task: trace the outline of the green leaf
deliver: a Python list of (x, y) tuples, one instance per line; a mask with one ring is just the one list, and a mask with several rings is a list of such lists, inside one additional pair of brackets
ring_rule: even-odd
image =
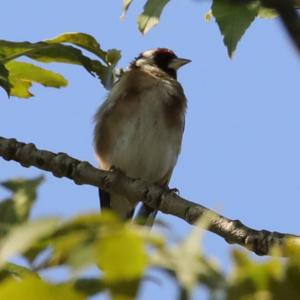
[[(100, 231), (108, 227), (112, 229), (121, 226), (121, 221), (112, 213), (103, 212), (102, 214), (97, 213), (93, 214), (80, 215), (63, 224), (47, 239), (46, 244), (44, 242), (44, 248), (47, 244), (52, 246), (53, 251), (50, 257), (39, 265), (39, 269), (42, 268), (52, 267), (66, 264), (71, 268), (76, 271), (80, 270), (96, 262), (98, 255), (96, 248), (95, 242), (99, 237), (99, 231)], [(25, 254), (28, 259), (32, 261), (36, 257), (36, 253), (44, 249), (39, 249), (30, 249), (29, 253)]]
[(85, 267), (94, 263), (96, 255), (94, 250), (93, 243), (94, 242), (93, 233), (87, 229), (85, 230), (81, 229), (77, 229), (66, 233), (60, 236), (56, 236), (52, 237), (51, 241), (51, 245), (53, 248), (53, 254), (47, 261), (43, 263), (43, 267), (51, 267), (66, 264), (74, 270), (79, 270)]
[(47, 87), (53, 87), (58, 88), (67, 86), (67, 81), (64, 77), (59, 74), (28, 63), (15, 61), (11, 61), (6, 64), (6, 66), (9, 71), (9, 78), (12, 85), (11, 95), (22, 98), (27, 98), (32, 96), (29, 90), (33, 82), (41, 84)]
[(115, 49), (109, 49), (106, 54), (105, 58), (109, 65), (111, 65), (115, 66), (117, 64), (121, 57), (121, 52), (119, 50)]
[(277, 300), (277, 299), (281, 300), (290, 299), (298, 299), (300, 294), (300, 287), (299, 283), (300, 275), (300, 246), (299, 239), (295, 239), (291, 238), (291, 239), (287, 241), (287, 245), (286, 250), (288, 257), (286, 264), (282, 263), (282, 267), (285, 271), (283, 276), (280, 276), (279, 280), (272, 280), (270, 283), (270, 290), (272, 293), (273, 299)]
[(183, 292), (189, 294), (196, 285), (198, 283), (206, 284), (211, 290), (220, 288), (224, 283), (225, 280), (223, 275), (218, 270), (214, 262), (204, 256), (200, 248), (200, 243), (203, 233), (203, 228), (208, 227), (209, 216), (201, 218), (188, 236), (182, 241), (176, 245), (169, 248), (163, 247), (159, 247), (151, 258), (151, 265), (161, 268), (167, 271), (177, 279)]
[(8, 70), (5, 67), (1, 62), (0, 64), (0, 85), (6, 92), (9, 97), (10, 95), (10, 90), (11, 86), (8, 78), (9, 74)]
[(20, 281), (10, 280), (5, 281), (1, 286), (0, 291), (0, 299), (13, 300), (18, 300), (22, 299), (27, 300), (67, 300), (83, 300), (84, 296), (81, 294), (74, 291), (70, 286), (64, 285), (56, 285), (45, 282), (37, 278), (33, 277), (29, 277), (25, 279)]
[(13, 42), (4, 40), (0, 40), (0, 61), (3, 63), (20, 56), (24, 55), (29, 52), (33, 49), (42, 46), (42, 44), (38, 45), (35, 45), (31, 43), (27, 42)]
[(86, 296), (92, 296), (99, 293), (100, 292), (102, 292), (106, 287), (100, 279), (96, 278), (80, 278), (71, 283), (71, 286), (73, 286), (75, 290), (82, 293)]
[[(259, 297), (259, 293), (268, 293), (269, 288), (269, 284), (273, 281), (281, 280), (280, 279), (282, 276), (282, 264), (278, 258), (272, 258), (260, 263), (255, 261), (251, 259), (245, 251), (233, 251), (234, 265), (234, 269), (228, 285), (228, 299), (264, 299), (264, 297)], [(270, 299), (274, 299), (272, 296)]]
[(110, 211), (105, 211), (101, 213), (102, 214), (96, 213), (78, 215), (72, 219), (62, 226), (62, 228), (59, 233), (72, 232), (73, 230), (84, 229), (90, 229), (97, 230), (102, 226), (108, 226), (112, 228), (115, 228), (115, 226), (120, 226), (122, 223), (120, 219), (113, 213)]
[(137, 231), (136, 227), (125, 224), (122, 224), (112, 229), (108, 228), (103, 232), (99, 241), (97, 244), (98, 264), (104, 275), (103, 279), (109, 286), (113, 299), (135, 299), (141, 277), (142, 277), (148, 264), (148, 258), (146, 250), (146, 245), (144, 237)]
[(5, 199), (0, 202), (0, 238), (7, 234), (8, 231), (12, 225), (20, 223), (19, 218), (19, 217), (17, 213), (13, 199), (9, 198), (10, 199)]
[(124, 19), (130, 6), (133, 1), (134, 0), (123, 0), (123, 6), (122, 10), (121, 19)]
[[(108, 67), (103, 65), (99, 60), (93, 60), (83, 54), (81, 50), (69, 45), (51, 43), (43, 42), (36, 43), (24, 42), (15, 42), (0, 40), (0, 63), (7, 63), (12, 60), (14, 60), (22, 56), (25, 56), (38, 61), (46, 63), (58, 62), (59, 63), (65, 63), (79, 65), (83, 66), (89, 73), (93, 75), (96, 74), (104, 85), (104, 87), (108, 88), (106, 85), (107, 76), (106, 72), (110, 72)], [(28, 89), (30, 85), (23, 82), (23, 86), (22, 91)]]
[(164, 8), (169, 1), (170, 0), (147, 0), (146, 4), (145, 4), (143, 13), (138, 17), (138, 27), (141, 33), (145, 34), (153, 27), (159, 23), (160, 16)]
[(259, 8), (259, 2), (257, 1), (251, 2), (246, 4), (242, 1), (230, 0), (213, 0), (212, 9), (213, 16), (214, 16), (221, 32), (224, 38), (224, 43), (227, 48), (229, 57), (232, 57), (236, 48), (237, 44), (245, 32), (257, 15)]
[(6, 63), (22, 56), (26, 56), (33, 59), (43, 62), (55, 62), (75, 64), (84, 66), (90, 73), (93, 72), (92, 67), (92, 60), (82, 54), (80, 50), (75, 48), (71, 46), (60, 44), (49, 44), (45, 42), (32, 43), (28, 42), (15, 42), (0, 40), (0, 61)]
[(47, 240), (41, 240), (41, 241), (33, 245), (32, 245), (26, 250), (22, 253), (22, 256), (27, 260), (30, 265), (33, 265), (36, 258), (47, 249), (48, 249), (49, 245), (47, 242)]
[(61, 222), (56, 218), (43, 218), (45, 219), (36, 220), (29, 223), (24, 223), (16, 226), (12, 228), (6, 236), (1, 240), (0, 247), (0, 266), (7, 262), (7, 260), (27, 250), (42, 238), (46, 237), (48, 235), (56, 229)]
[[(284, 254), (288, 256), (284, 260), (278, 256), (270, 257), (260, 262), (250, 256), (244, 251), (234, 251), (233, 254), (234, 267), (230, 277), (227, 283), (227, 299), (231, 300), (240, 299), (272, 299), (277, 300), (294, 299), (298, 299), (300, 294), (300, 287), (299, 283), (300, 273), (300, 246), (298, 238), (291, 238), (286, 240), (284, 245), (285, 249)], [(273, 254), (275, 255), (282, 254), (282, 247), (273, 249)]]
[(83, 54), (82, 51), (72, 46), (59, 43), (55, 43), (52, 41), (48, 43), (46, 41), (34, 43), (26, 42), (14, 42), (10, 41), (0, 40), (0, 61), (5, 63), (11, 60), (24, 56), (43, 62), (58, 62), (65, 63), (78, 64), (84, 66), (89, 72), (91, 63), (92, 65), (92, 60)]
[(39, 277), (39, 275), (35, 272), (23, 266), (12, 263), (6, 263), (0, 270), (0, 283), (4, 280), (10, 278), (19, 280), (29, 275)]
[(32, 87), (32, 83), (30, 81), (22, 80), (14, 80), (16, 81), (12, 81), (13, 87), (12, 85), (12, 90), (11, 95), (20, 98), (29, 98), (34, 96), (35, 95), (30, 92), (30, 88)]
[(11, 199), (7, 199), (0, 202), (0, 235), (6, 233), (10, 226), (24, 221), (28, 219), (32, 206), (36, 200), (37, 194), (37, 189), (43, 181), (43, 176), (39, 176), (32, 179), (15, 179), (7, 181), (0, 183), (0, 185), (10, 190), (13, 194)]
[(107, 281), (117, 281), (140, 278), (143, 274), (148, 263), (145, 245), (143, 238), (135, 231), (128, 226), (122, 226), (120, 229), (108, 232), (101, 238), (97, 247), (99, 255), (98, 259), (99, 261), (99, 265), (103, 271)]
[(274, 9), (263, 7), (261, 6), (259, 9), (258, 13), (258, 17), (266, 19), (272, 19), (278, 17), (278, 12)]
[(213, 18), (212, 10), (210, 9), (204, 16), (204, 18), (206, 22), (210, 22)]
[(97, 60), (93, 60), (82, 54), (80, 50), (76, 49), (71, 46), (56, 44), (51, 46), (53, 47), (44, 49), (34, 52), (34, 54), (30, 54), (29, 57), (36, 60), (47, 63), (54, 62), (67, 63), (72, 64), (81, 65), (92, 75), (96, 74), (105, 88), (110, 90), (110, 84), (107, 78), (110, 73), (110, 67), (104, 66), (101, 62)]
[(106, 284), (107, 288), (108, 288), (111, 295), (111, 299), (116, 300), (136, 300), (137, 298), (137, 294), (140, 282), (140, 280), (136, 279), (132, 280), (126, 280), (115, 282), (111, 282), (110, 284)]
[[(260, 6), (258, 14), (258, 17), (266, 19), (271, 19), (275, 18), (279, 16), (278, 11), (277, 13), (276, 9), (271, 8), (271, 5), (273, 4), (270, 3), (270, 7), (268, 7)], [(292, 0), (295, 10), (300, 8), (300, 0), (294, 0), (293, 2)], [(270, 1), (263, 1), (263, 2), (266, 6), (269, 2)]]
[(38, 43), (43, 45), (36, 48), (32, 51), (26, 54), (25, 55), (32, 59), (42, 62), (49, 63), (54, 62), (74, 64), (78, 65), (82, 65), (89, 73), (93, 74), (94, 70), (93, 69), (93, 60), (83, 54), (82, 51), (72, 46), (59, 44)]
[(121, 57), (121, 53), (119, 50), (115, 49), (112, 49), (108, 50), (105, 58), (107, 63), (108, 63), (108, 67), (105, 70), (105, 71), (102, 82), (105, 87), (110, 90), (114, 83), (117, 79), (117, 77), (115, 73), (116, 72), (115, 67), (117, 64)]
[(88, 34), (84, 33), (65, 33), (54, 38), (46, 40), (45, 42), (49, 44), (66, 43), (70, 43), (80, 47), (91, 52), (92, 53), (96, 55), (105, 61), (106, 52), (102, 50), (99, 44), (95, 38)]
[[(98, 77), (105, 88), (109, 90), (116, 79), (115, 72), (115, 66), (120, 57), (120, 53), (118, 50), (112, 49), (107, 52), (102, 50), (98, 42), (90, 35), (83, 33), (66, 33), (51, 39), (36, 43), (24, 42), (15, 42), (0, 40), (0, 65), (11, 61), (23, 56), (25, 56), (37, 61), (46, 63), (50, 63), (54, 62), (80, 65), (84, 67), (89, 73)], [(28, 91), (32, 84), (32, 81), (20, 80), (13, 83), (19, 87), (14, 89), (14, 94), (20, 97), (27, 98), (33, 95)], [(76, 47), (79, 47), (92, 53), (101, 59), (101, 61), (92, 59), (85, 55)], [(8, 89), (8, 83), (5, 79), (6, 74), (3, 69), (3, 72), (0, 72), (0, 77), (3, 73), (3, 81), (2, 86)], [(73, 44), (68, 46), (64, 43)], [(0, 87), (1, 85), (1, 76), (0, 78)]]

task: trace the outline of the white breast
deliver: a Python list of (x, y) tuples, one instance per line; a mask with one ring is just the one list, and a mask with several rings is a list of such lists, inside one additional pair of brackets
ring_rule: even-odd
[[(180, 149), (182, 137), (182, 130), (177, 128), (170, 129), (165, 120), (165, 102), (170, 101), (170, 95), (175, 92), (170, 82), (161, 80), (159, 85), (151, 88), (143, 89), (137, 97), (141, 97), (136, 112), (124, 120), (118, 127), (118, 138), (114, 140), (114, 145), (101, 167), (106, 168), (113, 166), (117, 167), (124, 171), (128, 176), (135, 178), (141, 178), (149, 182), (160, 182), (169, 172), (171, 173), (176, 163)], [(116, 97), (113, 91), (105, 104), (110, 110)], [(184, 111), (181, 118), (184, 123)]]

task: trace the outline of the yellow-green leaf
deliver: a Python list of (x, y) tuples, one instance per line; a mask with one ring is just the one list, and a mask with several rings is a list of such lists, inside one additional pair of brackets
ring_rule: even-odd
[(69, 285), (61, 285), (57, 286), (53, 284), (48, 283), (39, 279), (35, 277), (29, 277), (21, 281), (9, 280), (5, 281), (4, 283), (0, 285), (0, 299), (11, 300), (21, 300), (19, 299), (28, 300), (83, 300), (84, 298), (83, 294), (75, 292)]
[(248, 3), (243, 3), (243, 1), (227, 0), (213, 0), (212, 9), (212, 13), (215, 18), (221, 32), (224, 38), (223, 41), (227, 48), (229, 57), (232, 57), (236, 48), (237, 44), (245, 32), (257, 15), (259, 8), (259, 2), (257, 1), (252, 2)]
[(18, 58), (22, 56), (26, 56), (33, 59), (44, 62), (58, 62), (76, 64), (83, 65), (87, 70), (92, 61), (88, 57), (84, 56), (80, 50), (71, 46), (67, 45), (59, 44), (50, 44), (46, 42), (39, 42), (35, 43), (27, 42), (17, 42), (2, 40), (0, 40), (0, 62), (5, 63)]
[(69, 283), (73, 288), (86, 296), (92, 296), (106, 289), (106, 287), (103, 283), (99, 278), (80, 278), (78, 279)]
[(34, 96), (35, 95), (30, 92), (30, 88), (32, 87), (32, 83), (30, 81), (20, 80), (15, 80), (11, 81), (12, 84), (11, 95), (20, 98), (29, 98)]
[[(233, 251), (234, 265), (234, 269), (233, 271), (227, 287), (227, 299), (231, 300), (240, 299), (269, 299), (262, 296), (260, 298), (259, 294), (269, 293), (270, 287), (274, 285), (276, 282), (281, 281), (282, 276), (284, 272), (282, 262), (280, 262), (279, 258), (270, 258), (263, 262), (259, 262), (255, 261), (249, 257), (248, 253), (244, 251)], [(282, 298), (274, 298), (269, 294), (270, 299), (281, 299)], [(293, 299), (288, 297), (287, 297), (287, 299)]]
[(107, 62), (111, 65), (116, 65), (120, 59), (121, 57), (121, 52), (119, 50), (115, 49), (109, 49), (106, 54), (106, 58), (105, 56)]
[[(32, 179), (27, 179), (19, 178), (13, 179), (0, 183), (0, 185), (13, 192), (12, 198), (1, 202), (0, 205), (0, 218), (2, 224), (3, 222), (12, 224), (16, 222), (22, 222), (28, 219), (30, 212), (32, 206), (36, 199), (37, 195), (37, 189), (44, 179), (42, 175)], [(4, 202), (9, 200), (9, 203)], [(9, 216), (13, 214), (12, 218)]]
[(113, 300), (132, 300), (136, 299), (136, 294), (138, 290), (139, 283), (148, 265), (148, 258), (146, 250), (146, 243), (145, 239), (135, 227), (124, 224), (115, 228), (108, 227), (103, 228), (103, 232), (96, 248), (97, 258), (98, 264), (102, 271), (104, 276), (103, 279), (110, 291)]
[(145, 4), (143, 13), (138, 17), (138, 27), (141, 33), (145, 34), (146, 33), (154, 26), (158, 24), (162, 12), (164, 8), (169, 1), (170, 0), (147, 0), (146, 4)]
[[(114, 68), (106, 60), (107, 52), (102, 50), (95, 38), (87, 34), (81, 33), (66, 33), (52, 39), (36, 43), (24, 42), (15, 42), (3, 40), (0, 40), (0, 64), (6, 64), (22, 56), (25, 56), (38, 61), (46, 63), (56, 62), (80, 65), (84, 67), (90, 74), (95, 75), (99, 78), (106, 89), (110, 89), (113, 81), (114, 81)], [(14, 95), (25, 98), (32, 96), (29, 90), (32, 83), (31, 81), (19, 80), (15, 80), (14, 84), (19, 88), (14, 90)], [(69, 43), (87, 50), (101, 58), (101, 60), (92, 59), (82, 53), (80, 49), (71, 45), (67, 45), (64, 43)], [(10, 82), (7, 82), (4, 70), (0, 74), (0, 85), (8, 91)], [(105, 61), (104, 65), (101, 61)], [(1, 83), (1, 78), (3, 79)]]
[(56, 229), (61, 222), (56, 218), (43, 218), (45, 219), (36, 220), (29, 223), (25, 223), (18, 225), (11, 229), (7, 235), (1, 240), (0, 247), (0, 266), (7, 262), (7, 260), (25, 251), (35, 244), (39, 239), (45, 237)]
[(58, 88), (67, 86), (67, 80), (61, 75), (52, 71), (44, 69), (35, 65), (23, 62), (11, 61), (6, 64), (6, 66), (9, 71), (9, 79), (12, 85), (11, 95), (23, 98), (27, 98), (33, 95), (28, 91), (33, 82), (41, 84), (47, 87), (53, 87)]
[(122, 10), (121, 19), (124, 19), (130, 6), (133, 1), (134, 0), (123, 0), (123, 6)]
[(10, 93), (10, 87), (11, 89), (10, 83), (8, 78), (9, 74), (8, 70), (5, 67), (1, 62), (0, 65), (0, 85), (6, 92), (9, 97)]
[(208, 22), (212, 21), (213, 17), (212, 10), (210, 9), (204, 16), (205, 21)]
[(48, 259), (43, 262), (42, 267), (51, 267), (66, 264), (75, 271), (80, 270), (88, 266), (96, 263), (97, 259), (96, 242), (99, 238), (99, 232), (107, 228), (111, 230), (120, 228), (123, 225), (120, 219), (114, 214), (107, 212), (103, 212), (102, 214), (96, 213), (92, 214), (78, 215), (71, 220), (63, 224), (59, 228), (54, 234), (53, 236), (49, 237), (48, 241), (52, 248), (52, 255), (48, 257)]
[(105, 60), (105, 58), (106, 52), (102, 50), (99, 44), (96, 39), (92, 36), (88, 34), (84, 33), (79, 33), (73, 32), (75, 33), (67, 33), (63, 34), (51, 39), (47, 39), (46, 42), (50, 44), (63, 43), (70, 43), (80, 47), (93, 53), (102, 59)]
[(15, 42), (3, 40), (0, 40), (0, 62), (6, 63), (12, 60), (14, 60), (22, 56), (26, 56), (32, 59), (42, 62), (48, 63), (55, 62), (72, 64), (81, 65), (91, 74), (96, 73), (100, 77), (102, 75), (97, 73), (101, 67), (105, 67), (99, 61), (95, 61), (86, 56), (78, 49), (74, 47), (69, 45), (59, 44), (51, 44), (44, 42), (33, 43), (27, 42)]
[(259, 9), (258, 13), (258, 17), (268, 19), (272, 19), (278, 17), (278, 12), (274, 9), (263, 7), (261, 6)]
[(155, 253), (151, 257), (151, 263), (155, 266), (171, 272), (179, 282), (181, 287), (186, 291), (190, 292), (194, 288), (196, 284), (202, 281), (211, 286), (212, 289), (221, 286), (224, 280), (222, 275), (218, 270), (215, 264), (211, 260), (204, 256), (200, 248), (200, 242), (202, 238), (203, 228), (207, 227), (209, 223), (209, 215), (201, 218), (188, 236), (182, 241), (172, 247), (159, 247)]
[(103, 271), (106, 280), (112, 282), (127, 280), (139, 279), (143, 274), (148, 264), (145, 242), (143, 238), (139, 233), (129, 226), (125, 225), (116, 230), (107, 231), (98, 243), (97, 249), (99, 265)]
[(39, 277), (39, 275), (35, 272), (23, 266), (12, 263), (6, 263), (0, 270), (0, 283), (4, 280), (8, 279), (9, 278), (19, 280), (23, 278), (28, 276), (32, 276)]

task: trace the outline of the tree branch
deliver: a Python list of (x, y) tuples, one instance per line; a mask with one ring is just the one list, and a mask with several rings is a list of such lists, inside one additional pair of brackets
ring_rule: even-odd
[(0, 156), (7, 160), (13, 160), (20, 163), (24, 167), (34, 166), (40, 169), (52, 172), (55, 177), (66, 177), (72, 180), (77, 184), (87, 184), (102, 188), (107, 191), (121, 194), (125, 196), (129, 199), (139, 199), (151, 207), (159, 210), (164, 213), (176, 216), (184, 220), (190, 224), (194, 224), (199, 218), (205, 215), (208, 221), (208, 230), (222, 237), (230, 244), (238, 244), (254, 252), (259, 255), (265, 255), (270, 254), (272, 247), (278, 246), (281, 251), (281, 255), (285, 256), (285, 247), (287, 239), (294, 238), (300, 242), (300, 236), (295, 235), (264, 230), (256, 230), (248, 227), (237, 220), (232, 220), (221, 215), (199, 204), (187, 200), (179, 196), (170, 189), (147, 183), (138, 179), (132, 179), (117, 171), (105, 171), (95, 168), (87, 162), (83, 162), (73, 158), (64, 153), (60, 153), (56, 154), (49, 151), (39, 150), (32, 144), (21, 143), (14, 139), (7, 139), (0, 136)]

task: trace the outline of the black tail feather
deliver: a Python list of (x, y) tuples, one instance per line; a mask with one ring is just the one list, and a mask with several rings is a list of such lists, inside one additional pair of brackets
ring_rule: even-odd
[(132, 210), (127, 214), (126, 219), (127, 220), (133, 219), (132, 218), (134, 214), (135, 209)]
[[(111, 204), (110, 194), (107, 192), (99, 188), (98, 190), (99, 194), (100, 206), (101, 210), (106, 209), (112, 209)], [(134, 214), (134, 209), (133, 209), (126, 215), (125, 219), (128, 220), (132, 218)]]

